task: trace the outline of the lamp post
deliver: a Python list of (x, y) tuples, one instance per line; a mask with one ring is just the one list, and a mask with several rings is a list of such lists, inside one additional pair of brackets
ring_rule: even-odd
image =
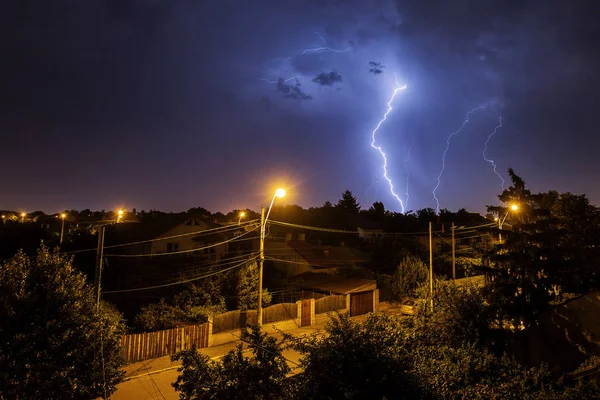
[(124, 212), (121, 208), (119, 211), (118, 209), (117, 216), (117, 223), (120, 223), (123, 217), (124, 213)]
[(62, 245), (64, 232), (64, 224), (66, 216), (65, 212), (60, 214), (61, 222), (61, 229), (59, 245)]
[(2, 223), (5, 224), (5, 220), (6, 216), (4, 215), (0, 216), (2, 217)]
[[(499, 224), (499, 229), (501, 230), (503, 229), (503, 225), (510, 211), (514, 211), (514, 212), (518, 211), (519, 207), (516, 203), (513, 203), (507, 211), (504, 217), (501, 219), (498, 217), (495, 218), (496, 222), (497, 220)], [(499, 241), (502, 242), (502, 240), (501, 231), (499, 234)]]
[(258, 295), (257, 324), (262, 327), (262, 286), (263, 276), (264, 254), (264, 244), (266, 228), (266, 224), (276, 197), (281, 198), (285, 196), (285, 190), (279, 187), (275, 192), (272, 198), (266, 217), (265, 216), (265, 211), (264, 207), (261, 207), (261, 220), (260, 231), (259, 254), (259, 274)]
[(241, 224), (241, 220), (244, 216), (245, 218), (246, 213), (243, 211), (242, 211), (239, 213), (238, 226)]
[(27, 213), (23, 212), (20, 214), (21, 218), (21, 222), (24, 223), (24, 219), (26, 215), (26, 214)]

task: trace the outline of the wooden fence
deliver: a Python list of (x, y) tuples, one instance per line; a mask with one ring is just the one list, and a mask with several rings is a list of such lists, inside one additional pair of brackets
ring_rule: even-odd
[(234, 311), (230, 311), (213, 317), (212, 328), (212, 334), (244, 328), (248, 324), (257, 324), (257, 310), (244, 311), (236, 310)]
[(264, 308), (263, 311), (263, 324), (270, 323), (298, 318), (298, 307), (296, 303), (280, 303)]
[(124, 335), (122, 338), (122, 352), (128, 363), (174, 354), (182, 350), (186, 350), (191, 349), (194, 345), (199, 348), (208, 347), (209, 329), (209, 323), (194, 325), (166, 330), (144, 333)]
[(334, 311), (344, 309), (346, 308), (346, 295), (331, 295), (315, 300), (315, 314), (320, 314)]

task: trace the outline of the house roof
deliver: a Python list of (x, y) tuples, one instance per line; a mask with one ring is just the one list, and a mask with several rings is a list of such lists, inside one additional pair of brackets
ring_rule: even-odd
[(181, 213), (182, 214), (166, 214), (142, 218), (139, 223), (126, 223), (115, 225), (110, 225), (109, 230), (112, 231), (110, 235), (107, 233), (107, 244), (117, 244), (138, 241), (142, 241), (159, 238), (177, 226), (184, 223), (188, 220), (200, 220), (206, 225), (208, 229), (219, 227), (219, 225), (198, 216)]
[(321, 292), (326, 292), (340, 294), (347, 294), (375, 290), (377, 287), (376, 281), (367, 279), (357, 278), (349, 278), (331, 274), (321, 273), (308, 272), (297, 275), (293, 280), (299, 284), (301, 288), (313, 290)]
[(294, 249), (298, 254), (314, 267), (321, 267), (328, 268), (332, 267), (349, 266), (359, 264), (368, 260), (368, 255), (361, 251), (350, 247), (342, 246), (327, 246), (315, 245), (305, 241), (294, 240), (296, 241), (289, 241), (288, 245)]

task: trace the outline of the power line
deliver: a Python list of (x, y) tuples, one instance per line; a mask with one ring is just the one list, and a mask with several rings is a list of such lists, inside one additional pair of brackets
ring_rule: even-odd
[[(253, 224), (259, 220), (251, 220), (253, 221), (248, 221), (241, 225), (227, 225), (222, 227), (212, 228), (205, 230), (198, 231), (164, 237), (133, 242), (121, 244), (107, 246), (103, 247), (106, 249), (117, 248), (136, 245), (160, 241), (173, 239), (182, 237), (194, 235), (200, 236), (219, 231), (227, 232), (228, 231), (235, 230), (240, 228), (244, 228), (249, 225)], [(89, 248), (91, 249), (75, 250), (76, 251), (61, 252), (61, 254), (72, 254), (84, 252), (96, 251), (96, 248)]]
[(206, 246), (185, 250), (171, 252), (161, 253), (155, 253), (133, 254), (106, 254), (106, 256), (117, 257), (131, 258), (132, 257), (146, 257), (167, 256), (180, 254), (184, 254), (196, 252), (226, 244), (236, 240), (258, 229), (258, 227), (255, 228), (240, 235), (224, 241)]
[(109, 294), (130, 292), (148, 290), (156, 289), (166, 287), (178, 285), (187, 283), (206, 278), (222, 273), (226, 272), (233, 269), (238, 268), (246, 264), (250, 260), (247, 260), (228, 268), (220, 270), (216, 272), (197, 277), (179, 281), (160, 285), (156, 285), (147, 287), (127, 289), (108, 291), (103, 292), (103, 294)]

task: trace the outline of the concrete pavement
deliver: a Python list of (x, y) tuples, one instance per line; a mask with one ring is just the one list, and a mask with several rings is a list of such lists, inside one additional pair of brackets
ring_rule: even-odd
[[(178, 395), (172, 386), (179, 374), (177, 369), (181, 363), (171, 361), (169, 356), (158, 358), (131, 364), (124, 367), (126, 374), (125, 381), (117, 386), (117, 392), (110, 398), (115, 400), (138, 399), (179, 399)], [(217, 346), (199, 349), (200, 352), (214, 359), (218, 359), (234, 348), (241, 341), (237, 341)], [(304, 327), (300, 327), (284, 332), (296, 336), (309, 335), (323, 330), (325, 323)], [(292, 370), (296, 369), (300, 354), (289, 349), (282, 352)], [(282, 333), (276, 332), (269, 335), (282, 339)]]

